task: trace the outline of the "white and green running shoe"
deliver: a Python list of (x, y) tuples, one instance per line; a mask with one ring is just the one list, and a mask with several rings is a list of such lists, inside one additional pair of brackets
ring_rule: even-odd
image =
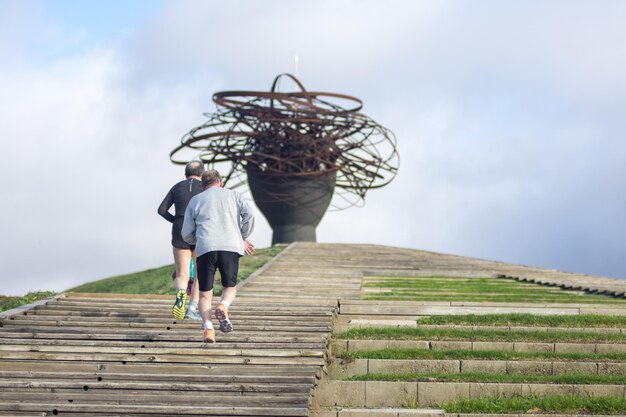
[(195, 320), (202, 320), (202, 318), (199, 313), (198, 310), (188, 308), (184, 317), (184, 319)]

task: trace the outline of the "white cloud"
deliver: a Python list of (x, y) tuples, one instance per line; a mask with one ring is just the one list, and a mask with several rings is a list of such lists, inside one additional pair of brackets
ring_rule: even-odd
[[(202, 112), (213, 110), (211, 93), (225, 89), (268, 89), (275, 74), (292, 70), (293, 55), (300, 55), (299, 76), (308, 89), (349, 93), (365, 100), (364, 112), (397, 133), (402, 167), (395, 182), (368, 195), (365, 208), (327, 214), (317, 231), (320, 241), (383, 243), (593, 273), (626, 277), (626, 263), (620, 255), (626, 230), (624, 186), (625, 126), (621, 112), (626, 100), (626, 57), (623, 49), (625, 5), (620, 2), (545, 2), (541, 3), (461, 2), (216, 2), (167, 1), (159, 14), (129, 34), (53, 60), (42, 51), (62, 43), (71, 44), (76, 34), (58, 22), (44, 20), (41, 3), (0, 2), (0, 22), (20, 22), (1, 27), (0, 56), (16, 63), (0, 68), (0, 132), (3, 149), (0, 159), (0, 185), (4, 191), (2, 244), (3, 293), (20, 293), (36, 288), (60, 290), (91, 279), (170, 263), (169, 225), (156, 215), (156, 207), (169, 187), (181, 178), (182, 169), (168, 163), (169, 152), (185, 132), (203, 122)], [(269, 227), (261, 218), (255, 239), (261, 247), (270, 243)]]

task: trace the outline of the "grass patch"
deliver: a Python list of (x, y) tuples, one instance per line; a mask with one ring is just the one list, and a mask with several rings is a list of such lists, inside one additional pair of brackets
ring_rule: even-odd
[[(171, 275), (174, 268), (173, 264), (165, 266), (134, 273), (108, 278), (88, 283), (72, 288), (67, 291), (91, 293), (110, 293), (133, 294), (173, 294), (173, 288)], [(283, 250), (287, 246), (281, 245), (268, 248), (257, 249), (254, 255), (241, 257), (239, 270), (238, 282), (245, 280), (255, 271)], [(221, 287), (219, 281), (219, 271), (216, 275), (214, 291), (215, 296), (221, 294)]]
[(509, 280), (490, 278), (485, 278), (464, 280), (456, 279), (439, 279), (434, 277), (431, 279), (427, 279), (411, 277), (383, 279), (374, 279), (366, 277), (365, 287), (370, 288), (390, 288), (409, 291), (416, 290), (431, 292), (444, 292), (448, 291), (461, 292), (488, 292), (495, 291), (499, 293), (506, 292), (521, 292), (531, 290), (542, 292), (547, 292), (562, 291), (557, 287), (547, 287), (536, 284), (525, 283)]
[(626, 362), (626, 353), (619, 352), (602, 354), (588, 353), (553, 352), (524, 352), (502, 351), (479, 351), (458, 349), (450, 350), (408, 349), (379, 349), (381, 350), (363, 351), (350, 351), (342, 353), (340, 357), (344, 359), (383, 359), (406, 360), (418, 359), (437, 360), (462, 360), (466, 359), (485, 360), (551, 360), (585, 362)]
[(509, 374), (501, 373), (399, 373), (397, 374), (376, 374), (356, 375), (346, 379), (348, 381), (402, 381), (407, 382), (412, 381), (423, 382), (470, 382), (493, 383), (532, 383), (555, 384), (595, 384), (618, 385), (626, 383), (626, 375), (593, 375), (581, 373), (577, 373), (557, 375), (530, 375), (513, 373)]
[(33, 291), (35, 292), (30, 292), (23, 296), (0, 296), (0, 311), (4, 311), (12, 309), (18, 307), (22, 305), (29, 304), (35, 301), (42, 299), (51, 297), (56, 294), (56, 292), (48, 291)]
[(438, 301), (480, 301), (503, 302), (558, 303), (624, 303), (626, 300), (607, 296), (568, 291), (558, 288), (529, 283), (519, 282), (511, 279), (493, 278), (463, 278), (434, 276), (432, 277), (367, 277), (364, 285), (365, 289), (377, 289), (383, 292), (366, 292), (364, 298), (370, 300)]
[(618, 333), (601, 333), (574, 331), (556, 331), (552, 332), (527, 330), (510, 330), (488, 329), (475, 330), (453, 329), (398, 328), (380, 328), (368, 327), (366, 328), (356, 328), (337, 334), (335, 338), (342, 339), (396, 340), (446, 340), (469, 341), (492, 341), (496, 340), (500, 342), (574, 342), (597, 343), (626, 342), (626, 335)]
[(418, 319), (418, 324), (431, 325), (465, 325), (520, 326), (566, 327), (626, 327), (626, 316), (590, 315), (537, 315), (522, 313), (512, 313), (510, 314), (462, 315), (446, 315), (425, 317)]
[(362, 299), (383, 301), (387, 300), (396, 301), (435, 301), (468, 302), (520, 303), (563, 304), (623, 304), (625, 300), (596, 295), (560, 295), (551, 297), (547, 296), (543, 296), (525, 295), (527, 296), (505, 294), (501, 295), (483, 294), (475, 295), (433, 294), (409, 294), (394, 292), (386, 293), (366, 294)]
[(511, 398), (492, 398), (488, 397), (460, 400), (443, 404), (441, 407), (448, 413), (471, 413), (494, 414), (536, 414), (540, 413), (551, 414), (588, 414), (601, 415), (624, 414), (626, 410), (626, 399), (621, 397), (596, 397), (569, 395), (546, 396), (541, 397), (533, 395), (530, 396), (519, 396)]

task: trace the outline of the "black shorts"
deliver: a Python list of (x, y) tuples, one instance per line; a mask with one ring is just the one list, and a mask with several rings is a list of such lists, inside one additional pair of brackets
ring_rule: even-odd
[(196, 261), (197, 267), (196, 275), (198, 280), (199, 290), (202, 292), (213, 290), (215, 271), (219, 270), (221, 277), (221, 283), (223, 288), (237, 286), (237, 279), (240, 255), (236, 252), (222, 251), (212, 251), (199, 256)]
[(185, 241), (182, 237), (182, 229), (184, 217), (179, 217), (174, 220), (172, 227), (172, 239), (171, 243), (174, 248), (181, 249), (195, 250), (195, 245), (191, 245)]

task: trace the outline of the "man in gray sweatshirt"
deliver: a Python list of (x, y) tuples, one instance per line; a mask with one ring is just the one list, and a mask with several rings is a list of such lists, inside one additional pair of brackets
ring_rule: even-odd
[(211, 304), (215, 271), (220, 270), (222, 289), (221, 299), (215, 311), (215, 315), (219, 322), (221, 331), (225, 333), (233, 331), (233, 326), (229, 319), (228, 308), (235, 299), (239, 261), (239, 257), (254, 252), (254, 247), (247, 239), (253, 230), (254, 220), (250, 205), (237, 191), (222, 188), (222, 180), (218, 171), (210, 169), (204, 172), (201, 177), (203, 192), (191, 198), (186, 208), (182, 230), (182, 238), (190, 244), (195, 244), (197, 260), (196, 275), (198, 281), (200, 293), (199, 310), (204, 322), (204, 343), (215, 343), (215, 335), (211, 319)]

